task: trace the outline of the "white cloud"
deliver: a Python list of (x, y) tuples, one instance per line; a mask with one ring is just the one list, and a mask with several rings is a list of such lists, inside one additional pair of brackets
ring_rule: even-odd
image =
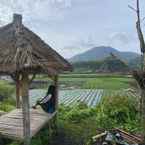
[(121, 51), (133, 51), (139, 53), (138, 44), (138, 39), (136, 33), (129, 33), (131, 34), (124, 32), (116, 32), (112, 33), (109, 37), (109, 45), (115, 48), (116, 48)]
[(2, 20), (4, 24), (9, 22), (12, 18), (12, 14), (15, 13), (20, 13), (24, 15), (25, 21), (30, 21), (31, 19), (38, 20), (56, 20), (64, 17), (65, 11), (67, 9), (71, 7), (71, 0), (22, 0), (1, 0), (0, 3), (0, 16), (1, 22)]
[(130, 36), (128, 36), (128, 34), (124, 32), (114, 32), (116, 33), (112, 33), (110, 36), (110, 37), (111, 42), (115, 43), (113, 42), (118, 42), (124, 44), (124, 45), (128, 44), (131, 40)]
[[(0, 25), (4, 25), (11, 22), (12, 20), (13, 13), (19, 13), (23, 15), (23, 19), (25, 24), (31, 29), (35, 32), (43, 39), (53, 47), (59, 52), (63, 55), (66, 56), (65, 52), (61, 49), (66, 42), (65, 42), (66, 40), (69, 44), (71, 38), (69, 37), (68, 42), (65, 35), (64, 37), (64, 34), (57, 33), (56, 31), (50, 30), (52, 29), (47, 27), (49, 27), (49, 23), (57, 23), (58, 20), (64, 19), (66, 11), (68, 11), (70, 7), (71, 9), (72, 3), (72, 1), (70, 0), (22, 0), (0, 0)], [(48, 34), (49, 32), (49, 36)]]
[(50, 1), (56, 5), (57, 3), (58, 6), (62, 6), (64, 8), (70, 8), (72, 5), (72, 0), (52, 0)]
[[(127, 6), (128, 4), (132, 4), (132, 0), (125, 0), (127, 1), (119, 0), (120, 1), (112, 0), (106, 2), (106, 0), (0, 0), (0, 25), (3, 25), (12, 21), (12, 17), (13, 13), (21, 13), (23, 16), (23, 20), (24, 24), (37, 34), (49, 44), (53, 47), (59, 52), (66, 57), (70, 56), (98, 45), (108, 45), (108, 44), (121, 50), (129, 49), (137, 52), (138, 44), (138, 39), (135, 35), (136, 35), (135, 22), (135, 14), (130, 11)], [(142, 14), (145, 12), (144, 10), (145, 2), (143, 5)], [(90, 36), (91, 33), (94, 36)]]
[[(90, 36), (81, 37), (83, 38), (77, 37), (75, 37), (70, 40), (72, 41), (70, 41), (66, 44), (65, 45), (62, 50), (62, 52), (64, 52), (66, 57), (69, 58), (79, 53), (85, 52), (86, 51), (96, 46), (97, 46), (97, 44), (94, 37), (92, 36), (94, 35), (88, 35)], [(63, 39), (66, 40), (66, 39), (67, 38)]]

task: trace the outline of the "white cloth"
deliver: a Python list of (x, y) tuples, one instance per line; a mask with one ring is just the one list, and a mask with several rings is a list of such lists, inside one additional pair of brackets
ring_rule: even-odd
[(48, 96), (44, 98), (42, 102), (45, 103), (47, 102), (51, 99), (52, 95), (50, 93)]

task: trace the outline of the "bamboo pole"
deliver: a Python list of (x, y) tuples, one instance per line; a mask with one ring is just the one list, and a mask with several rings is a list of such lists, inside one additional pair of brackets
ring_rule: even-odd
[(21, 81), (22, 85), (21, 83), (22, 87), (22, 104), (23, 120), (23, 129), (24, 141), (24, 145), (30, 145), (30, 139), (31, 141), (30, 132), (30, 116), (29, 107), (30, 109), (29, 104), (29, 97), (28, 93), (29, 89), (29, 80), (28, 75), (27, 73), (23, 73), (22, 76), (22, 83)]

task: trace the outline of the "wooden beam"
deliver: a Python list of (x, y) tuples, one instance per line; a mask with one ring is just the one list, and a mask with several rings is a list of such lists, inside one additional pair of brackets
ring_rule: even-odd
[(20, 95), (20, 91), (21, 87), (20, 84), (20, 80), (18, 78), (16, 81), (16, 108), (21, 108)]
[(58, 75), (54, 77), (54, 81), (55, 89), (55, 110), (59, 109), (58, 108)]
[(22, 74), (22, 79), (21, 83), (22, 87), (22, 103), (23, 119), (23, 129), (24, 141), (24, 145), (30, 145), (30, 139), (31, 141), (30, 132), (30, 116), (29, 107), (30, 109), (29, 104), (29, 92), (28, 94), (29, 88), (29, 78), (27, 73), (26, 72)]
[[(55, 77), (54, 75), (53, 81), (54, 79), (55, 91), (55, 111), (57, 112), (58, 108), (58, 75), (56, 75)], [(57, 113), (56, 113), (54, 117), (53, 118), (53, 123), (51, 124), (53, 131), (54, 129), (54, 134), (57, 135)]]

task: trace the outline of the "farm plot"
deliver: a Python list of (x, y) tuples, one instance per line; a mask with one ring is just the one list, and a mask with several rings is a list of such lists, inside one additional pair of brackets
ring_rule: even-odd
[(86, 103), (89, 107), (93, 107), (96, 106), (96, 105), (99, 101), (100, 100), (103, 93), (103, 90), (93, 89), (77, 89), (75, 90), (64, 90), (59, 92), (59, 104), (63, 104), (67, 106), (74, 106), (72, 105), (77, 104), (81, 102), (82, 102)]
[[(77, 104), (81, 102), (87, 103), (86, 104), (90, 107), (95, 107), (97, 103), (98, 103), (101, 98), (103, 94), (103, 90), (93, 89), (76, 89), (74, 90), (60, 90), (59, 93), (59, 104), (64, 104), (66, 106), (72, 106)], [(30, 90), (30, 103), (31, 105), (35, 104), (36, 101), (44, 96), (45, 96), (46, 91), (41, 89), (36, 89), (38, 90)]]

